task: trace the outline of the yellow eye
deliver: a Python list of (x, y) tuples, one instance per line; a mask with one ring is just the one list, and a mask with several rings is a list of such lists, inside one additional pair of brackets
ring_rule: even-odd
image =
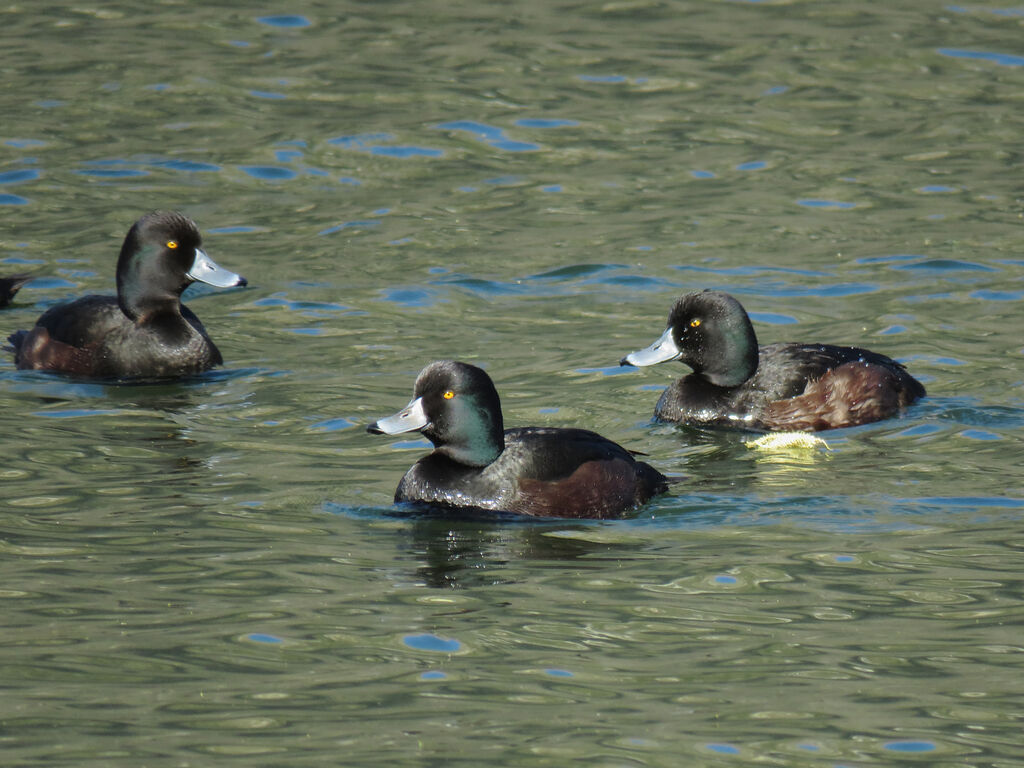
[(170, 249), (176, 249), (178, 246), (178, 242), (175, 240), (171, 240), (165, 243), (166, 247)]
[(689, 324), (691, 328), (695, 328), (700, 326), (701, 324), (701, 320), (696, 318), (692, 320), (691, 320)]
[(448, 390), (443, 393), (442, 397), (447, 400), (454, 398), (455, 394), (453, 390)]

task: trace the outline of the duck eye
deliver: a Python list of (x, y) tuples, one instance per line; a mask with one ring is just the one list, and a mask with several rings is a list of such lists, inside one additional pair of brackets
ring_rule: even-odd
[(443, 394), (442, 396), (445, 400), (449, 400), (453, 399), (455, 395), (454, 391), (450, 390), (446, 390)]
[(165, 243), (165, 244), (167, 248), (172, 249), (172, 250), (177, 248), (179, 243), (175, 240), (170, 240)]
[(689, 325), (691, 328), (695, 328), (700, 326), (701, 324), (701, 320), (697, 318), (695, 318), (690, 321)]

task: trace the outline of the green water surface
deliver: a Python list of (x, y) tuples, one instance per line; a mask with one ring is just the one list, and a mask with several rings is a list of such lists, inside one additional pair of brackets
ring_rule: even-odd
[[(719, 766), (1024, 766), (1022, 398), (1024, 7), (923, 2), (299, 2), (283, 7), (179, 2), (9, 5), (0, 10), (0, 274), (38, 274), (0, 315), (4, 337), (66, 298), (114, 291), (114, 260), (129, 224), (150, 208), (180, 209), (198, 220), (211, 258), (250, 279), (244, 290), (191, 289), (185, 297), (224, 353), (224, 368), (188, 383), (116, 387), (15, 370), (9, 352), (0, 356), (0, 762), (7, 766)], [(453, 357), (486, 366), (502, 395), (506, 425), (586, 426), (626, 445), (681, 483), (629, 520), (599, 523), (408, 519), (390, 504), (395, 484), (428, 443), (367, 435), (364, 425), (407, 404), (416, 373), (431, 360)], [(746, 446), (750, 436), (652, 424), (659, 391), (685, 368), (619, 369), (617, 360), (657, 338), (675, 297), (705, 287), (732, 292), (751, 311), (760, 340), (857, 343), (902, 360), (930, 392), (899, 419), (825, 434), (828, 449), (762, 453)]]

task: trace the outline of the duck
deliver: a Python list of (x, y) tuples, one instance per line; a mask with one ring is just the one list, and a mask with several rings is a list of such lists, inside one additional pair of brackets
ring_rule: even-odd
[(122, 245), (116, 269), (117, 296), (90, 295), (51, 308), (38, 318), (33, 329), (17, 331), (9, 337), (18, 369), (49, 371), (85, 378), (129, 380), (177, 378), (201, 373), (223, 363), (222, 355), (195, 314), (179, 300), (183, 290), (196, 281), (223, 288), (248, 285), (245, 278), (217, 265), (201, 247), (202, 239), (195, 221), (177, 212), (157, 211), (142, 216), (131, 226)]
[(0, 308), (8, 306), (17, 292), (24, 284), (33, 279), (33, 275), (23, 274), (19, 274), (0, 278)]
[(440, 360), (427, 365), (415, 380), (413, 400), (399, 412), (368, 425), (369, 433), (390, 435), (419, 431), (434, 445), (433, 451), (420, 459), (403, 476), (394, 495), (395, 503), (410, 503), (449, 510), (479, 510), (542, 518), (583, 518), (602, 519), (623, 516), (668, 489), (668, 478), (620, 445), (590, 430), (572, 428), (526, 427), (505, 430), (499, 396), (490, 376), (478, 366), (451, 360)]
[(925, 387), (909, 373), (903, 365), (887, 356), (858, 347), (803, 343), (777, 343), (759, 346), (750, 318), (740, 302), (727, 293), (711, 290), (685, 294), (673, 304), (664, 333), (648, 348), (624, 356), (619, 364), (641, 367), (678, 359), (693, 370), (668, 387), (657, 402), (654, 418), (659, 421), (710, 427), (726, 426), (763, 431), (817, 431), (854, 426), (890, 418), (926, 394)]

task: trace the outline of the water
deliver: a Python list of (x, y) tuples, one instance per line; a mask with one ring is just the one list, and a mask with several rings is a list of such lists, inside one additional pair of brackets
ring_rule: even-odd
[[(6, 765), (541, 765), (1022, 765), (1022, 498), (1020, 110), (1022, 7), (920, 3), (313, 4), (255, 9), (122, 4), (10, 6), (4, 13), (4, 87), (0, 92), (0, 272), (40, 274), (0, 316), (5, 331), (27, 327), (43, 309), (75, 295), (112, 291), (115, 254), (129, 224), (149, 208), (178, 208), (198, 219), (210, 257), (251, 280), (243, 291), (190, 290), (189, 301), (225, 354), (225, 368), (181, 385), (109, 387), (16, 370), (1, 359), (0, 591), (5, 607), (0, 735)], [(365, 435), (365, 424), (406, 404), (417, 371), (442, 356), (486, 365), (502, 394), (507, 424), (585, 425), (628, 445), (683, 482), (629, 521), (587, 524), (403, 519), (389, 504), (396, 482), (426, 444)], [(930, 393), (901, 419), (827, 434), (828, 450), (758, 453), (744, 436), (650, 424), (659, 391), (683, 369), (619, 370), (618, 358), (656, 338), (677, 295), (707, 286), (732, 292), (751, 310), (760, 339), (859, 343), (904, 360)]]

